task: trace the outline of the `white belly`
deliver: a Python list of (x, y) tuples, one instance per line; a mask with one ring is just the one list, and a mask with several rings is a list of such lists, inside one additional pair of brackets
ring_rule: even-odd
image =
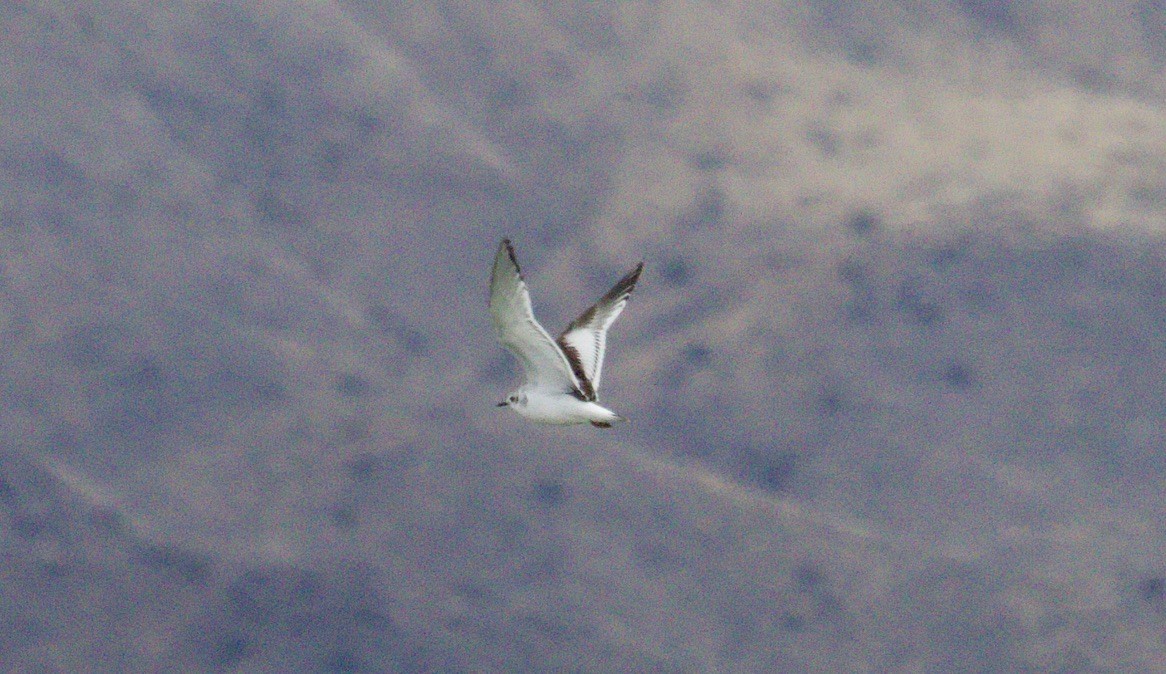
[(613, 412), (593, 402), (581, 401), (569, 395), (543, 395), (533, 394), (528, 396), (527, 405), (515, 408), (518, 413), (534, 422), (565, 425), (587, 423), (592, 421), (610, 422), (618, 418)]

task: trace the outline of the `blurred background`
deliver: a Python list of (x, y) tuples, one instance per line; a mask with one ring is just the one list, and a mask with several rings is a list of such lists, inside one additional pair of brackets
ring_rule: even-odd
[[(1017, 0), (486, 2), (379, 1), (63, 2), (0, 2), (0, 643), (0, 671), (449, 672), (1166, 672), (1166, 256), (1166, 1)], [(641, 258), (647, 267), (629, 307), (611, 332), (601, 400), (631, 421), (613, 429), (537, 427), (492, 406), (519, 382), (519, 367), (494, 339), (485, 305), (490, 262), (502, 236), (513, 238), (541, 321), (555, 334)]]

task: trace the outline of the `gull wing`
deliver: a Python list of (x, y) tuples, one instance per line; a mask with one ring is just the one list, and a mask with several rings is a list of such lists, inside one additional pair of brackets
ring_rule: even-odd
[(596, 399), (604, 356), (607, 330), (624, 309), (644, 266), (642, 262), (616, 283), (614, 287), (597, 302), (571, 323), (557, 341), (579, 383), (585, 399), (592, 401)]
[(500, 342), (518, 358), (522, 365), (527, 383), (537, 388), (548, 388), (568, 392), (583, 392), (565, 355), (534, 317), (528, 290), (516, 260), (510, 240), (504, 239), (498, 249), (492, 272), (489, 304), (492, 321)]

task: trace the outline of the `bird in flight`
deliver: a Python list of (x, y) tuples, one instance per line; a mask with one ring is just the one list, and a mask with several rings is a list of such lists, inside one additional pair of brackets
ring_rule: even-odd
[(508, 406), (522, 416), (535, 422), (562, 425), (589, 423), (606, 429), (623, 418), (596, 402), (605, 350), (607, 330), (624, 309), (643, 268), (642, 262), (617, 282), (614, 287), (570, 324), (557, 340), (553, 339), (534, 317), (528, 290), (509, 240), (505, 238), (499, 247), (492, 270), (489, 305), (492, 321), (500, 341), (522, 364), (525, 382), (497, 406)]

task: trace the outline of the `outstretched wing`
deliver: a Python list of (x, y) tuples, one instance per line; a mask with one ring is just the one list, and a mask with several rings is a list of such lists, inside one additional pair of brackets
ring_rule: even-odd
[(492, 271), (489, 303), (492, 321), (499, 339), (521, 362), (527, 383), (536, 387), (557, 389), (566, 392), (582, 390), (565, 355), (534, 317), (528, 290), (517, 263), (510, 240), (503, 240), (498, 250)]
[(607, 330), (624, 309), (643, 268), (642, 261), (630, 272), (617, 282), (612, 289), (568, 326), (557, 342), (562, 352), (566, 357), (575, 376), (579, 381), (580, 389), (586, 400), (595, 400), (599, 386), (604, 356)]

